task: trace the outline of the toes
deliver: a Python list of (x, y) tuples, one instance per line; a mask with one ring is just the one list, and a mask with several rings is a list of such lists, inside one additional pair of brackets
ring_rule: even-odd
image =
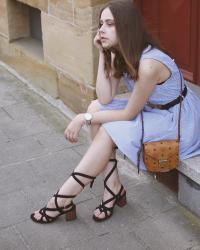
[(39, 212), (39, 211), (40, 210), (36, 211), (30, 216), (34, 217), (35, 218), (33, 219), (40, 220), (42, 216)]
[(37, 211), (32, 214), (35, 219), (38, 220), (42, 217), (41, 216), (39, 212)]
[(94, 212), (94, 214), (97, 218), (99, 216), (101, 212), (100, 213), (99, 209), (96, 209)]
[[(104, 212), (100, 212), (99, 208), (98, 210), (97, 208), (94, 212), (95, 217), (98, 217), (100, 219), (104, 219), (106, 216)], [(108, 213), (108, 215), (109, 215), (109, 214)]]
[(104, 212), (103, 212), (98, 215), (100, 216), (96, 216), (100, 219), (104, 219), (105, 217), (105, 216)]

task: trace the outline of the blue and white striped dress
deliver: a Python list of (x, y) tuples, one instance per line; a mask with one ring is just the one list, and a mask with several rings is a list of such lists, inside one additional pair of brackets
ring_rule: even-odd
[[(198, 155), (200, 155), (200, 100), (192, 90), (187, 85), (187, 94), (182, 103), (181, 120), (180, 158), (181, 160)], [(168, 110), (153, 109), (147, 106), (144, 107), (143, 118), (144, 116), (144, 142), (172, 139), (177, 139), (178, 123), (179, 105), (175, 105)], [(140, 114), (131, 121), (117, 121), (104, 123), (103, 126), (121, 152), (127, 156), (136, 166), (137, 163), (137, 153), (140, 147), (140, 143), (142, 132), (141, 116)], [(151, 103), (158, 104), (165, 104), (177, 98), (180, 93), (180, 74), (177, 66), (173, 59), (172, 59), (166, 54), (158, 49), (149, 46), (143, 52), (140, 60), (150, 58), (158, 61), (165, 65), (171, 72), (171, 76), (162, 85), (157, 85), (149, 100)], [(101, 106), (101, 110), (115, 110), (124, 109), (129, 99), (124, 98), (122, 99), (114, 99), (111, 103)], [(127, 75), (124, 75), (124, 82), (126, 85), (129, 92), (131, 92), (134, 88), (134, 81), (128, 78)], [(140, 169), (147, 170), (141, 156)]]

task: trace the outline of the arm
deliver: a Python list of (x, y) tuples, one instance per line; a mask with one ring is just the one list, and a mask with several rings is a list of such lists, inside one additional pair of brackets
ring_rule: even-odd
[(92, 124), (101, 124), (106, 122), (124, 120), (130, 120), (134, 119), (144, 106), (147, 101), (149, 97), (152, 93), (157, 83), (159, 82), (160, 76), (165, 68), (162, 64), (154, 60), (150, 59), (146, 59), (141, 62), (139, 69), (139, 79), (136, 81), (134, 89), (129, 99), (129, 101), (125, 109), (124, 110), (100, 111), (93, 114)]
[[(114, 77), (111, 75), (107, 78), (105, 74), (104, 67), (104, 56), (103, 52), (100, 51), (99, 58), (99, 63), (97, 76), (96, 87), (96, 91), (98, 99), (101, 104), (106, 104), (112, 101), (112, 100), (116, 94), (120, 79), (118, 79)], [(112, 53), (112, 66), (113, 64), (114, 56)], [(113, 71), (114, 73), (114, 68)]]
[[(107, 78), (105, 74), (104, 67), (105, 60), (102, 46), (101, 44), (99, 30), (98, 30), (96, 35), (94, 39), (94, 43), (95, 47), (99, 50), (99, 62), (97, 76), (96, 87), (96, 91), (98, 99), (101, 104), (106, 104), (112, 101), (113, 97), (116, 95), (117, 89), (119, 82), (120, 79), (117, 79), (111, 75)], [(111, 62), (113, 70), (112, 74), (114, 71), (113, 62), (114, 58), (114, 54), (112, 52), (111, 55)]]
[[(92, 124), (100, 124), (108, 122), (117, 121), (126, 121), (134, 119), (144, 106), (148, 99), (151, 95), (154, 89), (161, 78), (162, 73), (166, 70), (166, 67), (158, 61), (150, 59), (145, 59), (140, 63), (139, 72), (139, 78), (135, 84), (134, 89), (129, 99), (127, 106), (122, 110), (113, 110), (101, 111), (93, 113)], [(84, 114), (78, 114), (72, 121), (68, 126), (65, 131), (65, 137), (71, 142), (76, 142), (78, 134), (81, 128), (85, 123)]]

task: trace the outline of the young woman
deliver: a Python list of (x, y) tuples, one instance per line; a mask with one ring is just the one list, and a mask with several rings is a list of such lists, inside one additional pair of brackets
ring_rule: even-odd
[[(72, 199), (81, 192), (85, 185), (94, 181), (95, 177), (102, 173), (104, 174), (104, 192), (102, 202), (95, 210), (93, 214), (93, 219), (99, 222), (111, 217), (115, 205), (124, 206), (126, 202), (126, 192), (120, 181), (117, 169), (117, 162), (115, 158), (116, 145), (135, 165), (137, 161), (137, 155), (140, 145), (142, 130), (140, 112), (143, 109), (145, 127), (144, 132), (144, 142), (177, 138), (178, 115), (179, 105), (173, 102), (180, 95), (180, 84), (181, 76), (174, 60), (170, 58), (154, 40), (145, 29), (142, 19), (132, 0), (116, 0), (108, 3), (102, 10), (100, 14), (99, 28), (93, 42), (99, 51), (99, 64), (96, 85), (98, 100), (92, 101), (86, 114), (78, 114), (71, 122), (65, 130), (65, 138), (73, 143), (77, 141), (79, 131), (84, 124), (90, 125), (92, 142), (88, 150), (72, 174), (53, 197), (49, 201), (45, 207), (33, 213), (30, 218), (35, 222), (42, 223), (49, 223), (54, 221), (61, 215), (65, 214), (68, 221), (76, 218), (76, 208)], [(200, 154), (200, 101), (190, 89), (184, 85), (181, 119), (180, 159), (183, 159)], [(115, 99), (120, 79), (123, 78), (130, 94), (128, 99)], [(153, 108), (147, 104), (149, 103), (163, 105), (164, 109)], [(146, 169), (142, 160), (141, 168)]]

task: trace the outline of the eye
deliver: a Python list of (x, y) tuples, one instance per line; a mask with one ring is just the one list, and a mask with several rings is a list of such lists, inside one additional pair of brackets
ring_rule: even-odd
[(114, 24), (114, 22), (107, 22), (108, 27), (109, 26), (113, 26)]

